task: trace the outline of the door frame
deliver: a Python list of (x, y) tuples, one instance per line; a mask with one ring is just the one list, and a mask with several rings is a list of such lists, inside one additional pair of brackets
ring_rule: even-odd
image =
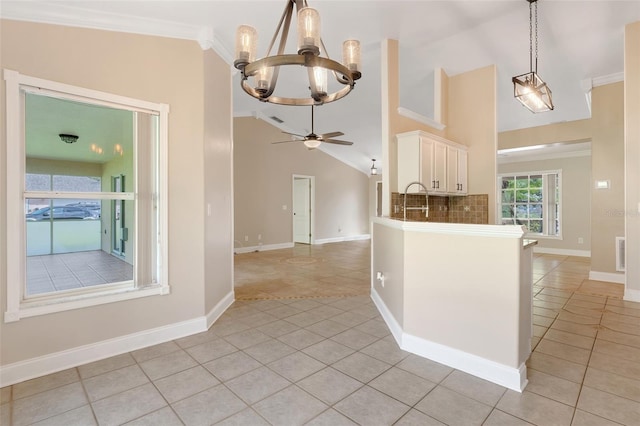
[[(124, 228), (126, 228), (125, 217), (125, 204), (123, 200), (111, 200), (111, 216), (110, 220), (111, 236), (111, 254), (123, 259), (125, 258), (125, 244)], [(125, 192), (125, 174), (111, 175), (111, 186), (112, 192)], [(120, 227), (121, 231), (118, 245), (115, 240), (118, 240), (117, 220), (116, 216), (117, 206), (119, 206), (120, 220)], [(120, 190), (117, 190), (117, 186), (119, 186)], [(119, 250), (115, 247), (119, 246)]]
[(291, 182), (292, 201), (291, 206), (291, 221), (292, 237), (292, 241), (295, 245), (295, 229), (294, 216), (293, 211), (295, 203), (295, 187), (294, 183), (296, 179), (309, 179), (310, 183), (310, 191), (309, 195), (310, 203), (310, 210), (309, 214), (310, 222), (310, 244), (315, 244), (315, 176), (293, 174)]

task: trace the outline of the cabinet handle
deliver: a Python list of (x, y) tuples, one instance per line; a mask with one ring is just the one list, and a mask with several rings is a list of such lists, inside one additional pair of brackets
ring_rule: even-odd
[(435, 182), (437, 181), (433, 180), (432, 183), (432, 189), (435, 189), (436, 187)]
[(440, 180), (436, 181), (436, 186), (437, 184), (436, 189), (439, 189), (439, 181)]

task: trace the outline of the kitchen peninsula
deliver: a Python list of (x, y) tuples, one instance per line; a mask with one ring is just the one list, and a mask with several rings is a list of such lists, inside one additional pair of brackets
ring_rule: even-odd
[(532, 247), (537, 242), (525, 239), (523, 227), (515, 225), (489, 225), (401, 221), (383, 217), (374, 217), (372, 221), (372, 298), (402, 349), (450, 366), (517, 391), (522, 391), (527, 384), (525, 363), (531, 351), (532, 323)]

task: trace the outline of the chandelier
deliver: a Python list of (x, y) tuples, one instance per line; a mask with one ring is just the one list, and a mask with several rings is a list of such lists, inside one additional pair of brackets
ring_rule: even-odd
[[(538, 27), (537, 0), (526, 0), (529, 4), (529, 30), (530, 47), (529, 51), (530, 67), (530, 72), (511, 78), (514, 85), (514, 97), (522, 103), (527, 108), (534, 113), (548, 111), (554, 109), (551, 90), (545, 82), (540, 77), (537, 73), (538, 53)], [(535, 9), (535, 68), (534, 70), (533, 53), (534, 39), (533, 12)]]
[[(257, 31), (251, 26), (241, 25), (236, 32), (235, 54), (234, 67), (241, 71), (241, 87), (249, 95), (261, 101), (277, 104), (298, 106), (319, 105), (335, 101), (347, 95), (355, 87), (355, 81), (361, 77), (360, 66), (360, 43), (356, 40), (346, 40), (343, 44), (343, 64), (330, 59), (320, 35), (320, 17), (318, 11), (309, 7), (306, 0), (287, 0), (287, 5), (272, 39), (265, 57), (255, 60), (257, 45)], [(303, 66), (307, 69), (309, 97), (290, 97), (274, 95), (278, 79), (280, 67), (290, 65)], [(293, 15), (294, 5), (297, 13), (297, 35), (298, 47), (297, 54), (284, 54), (285, 48)], [(339, 84), (339, 89), (329, 93), (327, 79), (330, 72)], [(270, 55), (278, 36), (279, 40), (277, 54)], [(326, 57), (320, 56), (322, 52)], [(249, 83), (252, 78), (253, 84)]]

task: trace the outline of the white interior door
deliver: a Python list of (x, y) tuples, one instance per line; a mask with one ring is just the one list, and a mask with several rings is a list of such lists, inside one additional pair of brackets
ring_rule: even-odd
[(294, 243), (311, 244), (311, 178), (305, 177), (294, 177), (293, 204), (293, 223)]

